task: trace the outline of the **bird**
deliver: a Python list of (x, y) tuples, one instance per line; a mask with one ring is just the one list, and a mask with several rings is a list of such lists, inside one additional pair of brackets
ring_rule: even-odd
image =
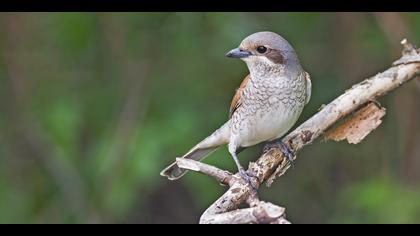
[[(292, 161), (294, 153), (280, 140), (292, 127), (296, 123), (302, 112), (304, 107), (309, 101), (311, 97), (311, 89), (312, 85), (310, 75), (303, 68), (294, 49), (283, 37), (276, 33), (268, 31), (262, 31), (250, 35), (243, 39), (238, 47), (229, 51), (226, 56), (230, 58), (238, 58), (246, 63), (249, 73), (241, 83), (233, 97), (229, 111), (229, 119), (222, 126), (192, 148), (181, 157), (198, 161), (202, 160), (223, 145), (228, 145), (228, 150), (234, 161), (241, 177), (251, 183), (249, 178), (253, 176), (244, 169), (237, 156), (239, 152), (248, 147), (265, 142), (266, 146), (263, 151), (275, 147), (282, 151), (288, 160)], [(183, 176), (188, 170), (180, 168), (175, 161), (159, 174), (171, 180), (176, 180)]]

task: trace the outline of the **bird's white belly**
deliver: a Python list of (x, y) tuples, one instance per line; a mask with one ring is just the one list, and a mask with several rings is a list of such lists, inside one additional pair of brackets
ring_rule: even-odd
[(294, 124), (297, 120), (301, 112), (292, 112), (289, 107), (289, 110), (281, 104), (275, 109), (262, 109), (257, 111), (253, 116), (248, 118), (249, 119), (240, 130), (238, 144), (243, 147), (251, 146), (262, 142), (272, 140), (280, 137), (284, 135)]

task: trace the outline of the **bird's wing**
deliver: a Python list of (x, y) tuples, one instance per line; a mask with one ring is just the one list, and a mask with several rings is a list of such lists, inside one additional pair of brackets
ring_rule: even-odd
[(233, 98), (230, 106), (229, 117), (230, 118), (231, 118), (233, 114), (241, 105), (241, 98), (243, 90), (246, 86), (250, 78), (250, 75), (247, 75), (243, 81), (241, 83), (239, 88), (237, 89), (235, 94)]
[(305, 103), (306, 105), (309, 101), (311, 97), (311, 92), (312, 86), (310, 77), (309, 73), (305, 72), (303, 73), (305, 77), (306, 93), (306, 98)]

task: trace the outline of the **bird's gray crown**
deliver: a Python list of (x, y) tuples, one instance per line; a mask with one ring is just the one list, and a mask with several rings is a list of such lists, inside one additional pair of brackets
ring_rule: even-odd
[(240, 47), (247, 48), (253, 48), (259, 46), (266, 46), (272, 49), (278, 50), (281, 51), (290, 51), (294, 52), (294, 49), (292, 47), (284, 38), (277, 34), (273, 32), (268, 31), (264, 31), (262, 32), (258, 32), (250, 35), (244, 39), (241, 43)]

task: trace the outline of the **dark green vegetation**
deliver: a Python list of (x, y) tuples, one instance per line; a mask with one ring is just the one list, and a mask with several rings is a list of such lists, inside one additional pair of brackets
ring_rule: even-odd
[[(43, 13), (10, 14), (0, 13), (0, 223), (28, 222), (77, 223), (89, 222), (196, 223), (200, 215), (225, 189), (206, 176), (190, 173), (179, 182), (170, 182), (158, 175), (160, 170), (222, 124), (227, 119), (231, 97), (247, 71), (245, 63), (224, 57), (227, 51), (237, 46), (244, 37), (257, 31), (268, 30), (282, 34), (295, 48), (305, 69), (311, 74), (313, 87), (312, 97), (299, 122), (311, 116), (323, 103), (327, 103), (354, 83), (385, 69), (400, 56), (399, 40), (406, 37), (415, 44), (420, 45), (420, 13), (389, 14), (245, 13), (135, 13), (131, 14)], [(388, 109), (383, 124), (359, 145), (319, 141), (303, 150), (293, 168), (269, 189), (261, 188), (263, 199), (287, 207), (288, 219), (295, 223), (357, 222), (362, 223), (420, 223), (420, 82), (411, 82), (379, 101)], [(226, 149), (222, 148), (208, 158), (208, 162), (233, 171), (235, 166)], [(254, 147), (239, 154), (243, 163), (255, 159), (262, 147)]]

